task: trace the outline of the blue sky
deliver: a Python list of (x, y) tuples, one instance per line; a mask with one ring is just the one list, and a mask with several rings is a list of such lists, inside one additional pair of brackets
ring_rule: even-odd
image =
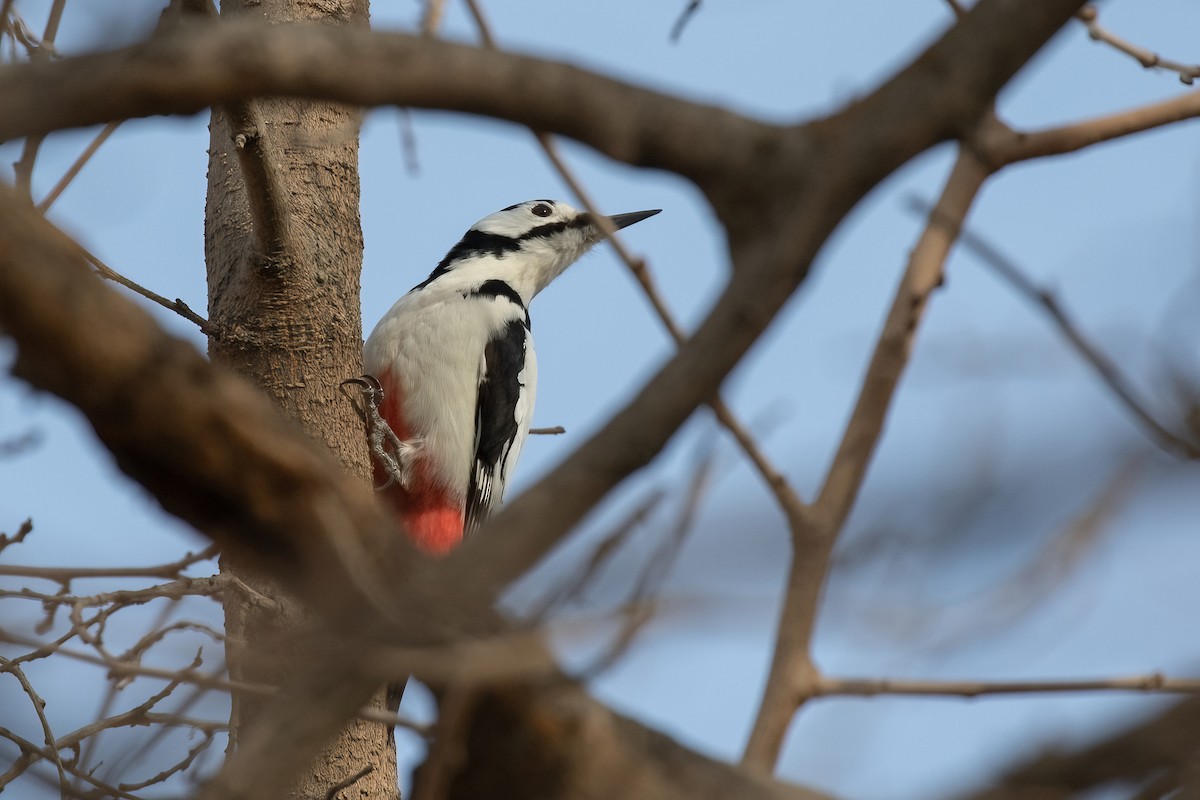
[[(815, 652), (829, 673), (872, 677), (1075, 678), (1146, 672), (1195, 673), (1197, 652), (1188, 640), (1197, 606), (1194, 471), (1149, 453), (1128, 496), (1081, 557), (1028, 597), (1019, 575), (1121, 467), (1148, 447), (1127, 416), (1041, 318), (968, 254), (957, 253), (934, 300), (848, 540), (882, 542), (836, 574)], [(1059, 159), (1014, 167), (987, 184), (970, 223), (1062, 298), (1077, 319), (1157, 403), (1168, 403), (1163, 365), (1169, 356), (1196, 370), (1196, 190), (1195, 128), (1185, 124)], [(875, 85), (950, 23), (945, 4), (934, 0), (858, 3), (706, 0), (676, 45), (667, 36), (684, 4), (618, 1), (597, 6), (580, 2), (489, 4), (499, 43), (770, 119), (790, 122), (829, 112)], [(696, 454), (715, 441), (721, 467), (697, 530), (668, 581), (666, 610), (626, 659), (594, 685), (604, 700), (717, 757), (738, 757), (761, 692), (787, 552), (785, 531), (760, 482), (702, 414), (680, 434), (662, 459), (620, 490), (586, 527), (594, 536), (655, 485), (669, 488), (676, 504)], [(934, 197), (953, 153), (946, 146), (913, 161), (868, 197), (831, 239), (806, 285), (725, 388), (738, 415), (765, 430), (765, 448), (804, 494), (811, 495), (835, 445), (894, 284), (921, 227), (903, 197)], [(1048, 741), (1073, 742), (1153, 710), (1156, 702), (1129, 697), (825, 700), (804, 711), (787, 744), (780, 775), (855, 798), (923, 798), (951, 791)], [(568, 196), (526, 131), (508, 124), (444, 113), (412, 112), (419, 170), (407, 172), (400, 145), (402, 114), (384, 108), (369, 114), (363, 134), (364, 324), (369, 328), (399, 295), (421, 279), (474, 220), (520, 199)], [(5, 377), (0, 379), (0, 440), (33, 429), (40, 445), (0, 464), (0, 531), (32, 515), (36, 535), (9, 558), (25, 563), (157, 563), (201, 542), (116, 471), (76, 412)], [(207, 132), (205, 116), (125, 123), (57, 203), (51, 217), (116, 269), (160, 293), (204, 309), (203, 226)], [(670, 347), (633, 281), (603, 248), (570, 270), (533, 305), (541, 376), (535, 425), (565, 425), (567, 436), (535, 438), (526, 448), (515, 489), (531, 484), (604, 420), (669, 355)], [(607, 212), (663, 207), (665, 213), (628, 231), (625, 240), (650, 263), (671, 305), (688, 325), (699, 319), (728, 274), (722, 238), (698, 192), (674, 176), (631, 169), (565, 143), (571, 162)], [(1174, 96), (1188, 87), (1089, 40), (1079, 24), (1069, 26), (1000, 98), (1001, 115), (1019, 128), (1066, 122)], [(1200, 7), (1182, 0), (1133, 3), (1102, 3), (1102, 21), (1122, 36), (1184, 61), (1193, 60)], [(66, 53), (115, 36), (133, 37), (155, 18), (157, 2), (104, 3), (70, 2), (59, 39)], [(52, 136), (38, 164), (35, 195), (50, 187), (93, 133), (87, 130)], [(617, 594), (670, 517), (666, 512), (594, 591), (592, 616)], [(65, 668), (45, 673), (50, 711), (86, 719), (95, 707), (71, 699)], [(420, 13), (416, 2), (374, 3), (378, 28), (411, 28)], [(450, 2), (444, 30), (454, 38), (473, 39), (460, 5)], [(203, 347), (189, 323), (163, 312), (163, 325)], [(38, 28), (46, 4), (18, 0), (18, 9)], [(5, 180), (20, 150), (0, 145)], [(0, 709), (20, 702), (0, 686)]]

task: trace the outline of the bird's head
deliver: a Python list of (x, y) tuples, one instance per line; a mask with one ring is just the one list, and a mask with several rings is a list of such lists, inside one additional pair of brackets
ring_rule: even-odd
[(548, 200), (531, 200), (508, 207), (477, 221), (456, 248), (463, 255), (489, 255), (498, 260), (493, 266), (504, 266), (510, 280), (524, 284), (530, 298), (538, 292), (613, 230), (618, 230), (659, 213), (658, 209), (616, 215), (605, 218), (607, 225), (589, 213), (578, 211), (565, 202)]

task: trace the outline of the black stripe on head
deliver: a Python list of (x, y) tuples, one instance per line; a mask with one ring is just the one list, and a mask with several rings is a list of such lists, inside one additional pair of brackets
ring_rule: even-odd
[(537, 238), (548, 238), (571, 228), (582, 228), (591, 224), (591, 216), (585, 213), (581, 213), (571, 220), (548, 223), (536, 227), (522, 234), (517, 240), (522, 241)]
[(471, 229), (463, 237), (446, 255), (426, 280), (413, 288), (420, 289), (450, 271), (452, 264), (461, 259), (485, 255), (502, 258), (506, 253), (520, 250), (520, 242), (510, 237)]
[(526, 329), (531, 330), (531, 323), (529, 313), (520, 296), (512, 286), (503, 280), (492, 279), (485, 282), (471, 293), (472, 296), (481, 296), (507, 299), (524, 311)]

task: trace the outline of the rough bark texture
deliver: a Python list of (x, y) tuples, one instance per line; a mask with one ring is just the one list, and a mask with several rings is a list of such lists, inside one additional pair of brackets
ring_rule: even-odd
[[(213, 109), (205, 233), (210, 320), (218, 334), (209, 345), (212, 359), (255, 382), (312, 436), (324, 442), (351, 473), (369, 481), (370, 469), (360, 422), (338, 389), (340, 380), (360, 373), (362, 332), (359, 300), (362, 242), (359, 214), (358, 141), (359, 110), (328, 102), (287, 99), (262, 99), (229, 104)], [(304, 625), (305, 610), (270, 580), (237, 559), (226, 557), (221, 564), (276, 604), (265, 603), (246, 593), (229, 593), (225, 602), (229, 670), (234, 679), (278, 685), (287, 683), (297, 665), (311, 663), (304, 637), (295, 635)], [(340, 793), (342, 797), (389, 798), (397, 793), (395, 753), (380, 724), (357, 721), (349, 723), (295, 782), (290, 796), (322, 799), (334, 787), (369, 769)], [(367, 0), (308, 2), (301, 0), (225, 0), (222, 17), (256, 16), (274, 22), (313, 20), (366, 26)], [(237, 748), (240, 732), (261, 714), (262, 699), (234, 694), (230, 748)]]

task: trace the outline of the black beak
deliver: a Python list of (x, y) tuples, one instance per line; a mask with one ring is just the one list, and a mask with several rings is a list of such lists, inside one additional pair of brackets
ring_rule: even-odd
[(608, 218), (615, 229), (619, 230), (653, 216), (661, 212), (661, 209), (649, 210), (625, 213), (621, 214), (613, 215)]

